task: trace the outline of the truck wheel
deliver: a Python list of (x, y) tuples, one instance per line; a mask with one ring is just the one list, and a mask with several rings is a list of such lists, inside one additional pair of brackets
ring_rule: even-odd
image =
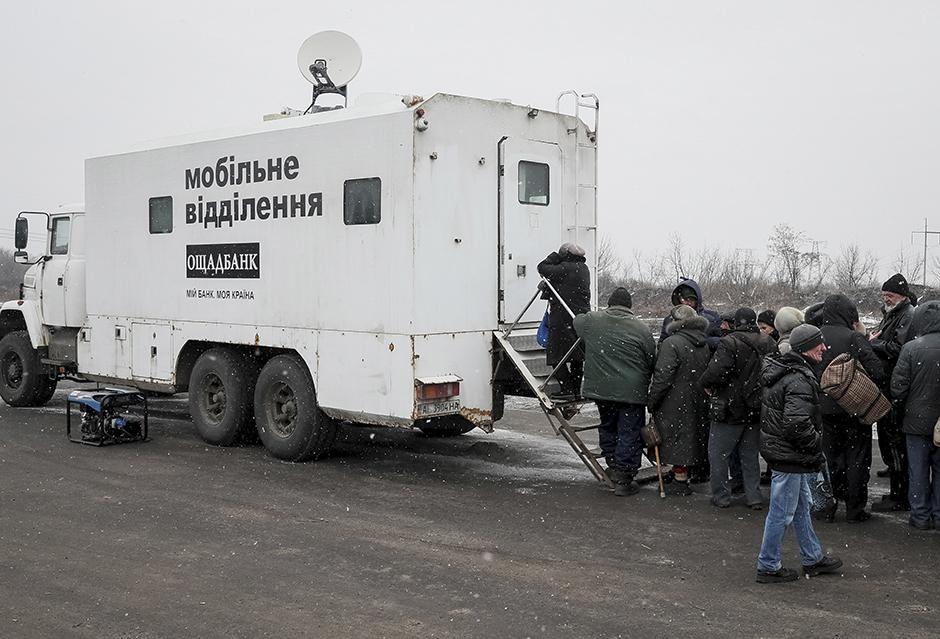
[(336, 438), (336, 423), (319, 409), (313, 382), (306, 365), (297, 357), (292, 355), (278, 355), (267, 362), (259, 375), (254, 400), (255, 419), (259, 437), (267, 450), (276, 458), (296, 462), (320, 458), (330, 450)]
[(468, 433), (476, 427), (476, 426), (462, 417), (458, 416), (448, 416), (425, 421), (415, 425), (426, 435), (437, 437), (443, 437), (456, 436)]
[(212, 348), (201, 354), (192, 370), (189, 387), (189, 405), (191, 416), (199, 434), (206, 443), (222, 446), (230, 446), (240, 442), (246, 433), (250, 433), (252, 426), (251, 402), (255, 383), (254, 366), (237, 351), (224, 348)]
[(7, 404), (17, 407), (40, 406), (46, 403), (51, 397), (56, 387), (56, 380), (48, 375), (45, 367), (41, 364), (39, 355), (32, 346), (27, 331), (14, 331), (9, 333), (0, 340), (0, 395)]

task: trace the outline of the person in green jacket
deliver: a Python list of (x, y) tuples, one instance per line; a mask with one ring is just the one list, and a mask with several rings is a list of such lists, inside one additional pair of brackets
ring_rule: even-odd
[(640, 467), (642, 447), (641, 430), (644, 424), (649, 385), (654, 368), (656, 351), (653, 335), (648, 326), (633, 315), (631, 294), (624, 287), (617, 287), (608, 299), (608, 308), (576, 316), (574, 320), (574, 328), (585, 344), (585, 356), (582, 395), (596, 402), (600, 416), (599, 439), (601, 450), (607, 462), (607, 473), (616, 486), (614, 495), (623, 496), (635, 494), (639, 488), (633, 480)]

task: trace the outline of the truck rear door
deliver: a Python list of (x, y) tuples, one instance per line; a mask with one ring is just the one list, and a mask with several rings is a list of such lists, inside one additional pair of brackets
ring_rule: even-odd
[[(562, 150), (557, 144), (517, 138), (505, 138), (500, 142), (499, 195), (499, 256), (500, 322), (513, 322), (535, 292), (540, 278), (536, 267), (550, 252), (558, 249), (565, 236), (563, 225)], [(523, 316), (522, 321), (539, 321), (544, 313), (544, 304), (536, 303)]]

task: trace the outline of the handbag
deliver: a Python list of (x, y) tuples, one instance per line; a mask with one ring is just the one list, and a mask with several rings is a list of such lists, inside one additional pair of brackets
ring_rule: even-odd
[(550, 313), (547, 307), (537, 331), (536, 338), (537, 343), (544, 348), (547, 347), (549, 340), (549, 321)]
[(654, 418), (651, 415), (648, 420), (641, 430), (641, 435), (646, 448), (654, 448), (662, 444), (662, 439), (661, 435), (656, 426)]
[(933, 442), (934, 446), (940, 447), (940, 417), (935, 424), (933, 434)]
[(866, 373), (863, 366), (848, 353), (842, 353), (834, 358), (822, 374), (820, 382), (821, 390), (838, 404), (844, 410), (851, 415), (857, 417), (864, 424), (870, 426), (887, 414), (891, 408), (890, 403)]

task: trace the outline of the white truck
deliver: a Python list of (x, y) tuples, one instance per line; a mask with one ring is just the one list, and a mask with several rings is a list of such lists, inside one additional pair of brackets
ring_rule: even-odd
[[(271, 455), (288, 460), (314, 459), (330, 449), (338, 420), (455, 433), (490, 427), (501, 414), (501, 393), (512, 383), (494, 385), (494, 332), (514, 321), (537, 288), (536, 264), (565, 240), (584, 245), (593, 274), (595, 257), (596, 136), (580, 117), (506, 103), (439, 94), (425, 100), (412, 96), (365, 97), (357, 106), (271, 120), (236, 131), (198, 135), (86, 160), (84, 205), (46, 213), (21, 213), (16, 224), (17, 261), (34, 263), (24, 277), (20, 298), (0, 306), (0, 395), (11, 406), (37, 406), (50, 400), (58, 378), (66, 377), (163, 393), (188, 392), (192, 420), (204, 441), (228, 446), (255, 430)], [(43, 223), (48, 235), (40, 254), (27, 255), (28, 220)], [(545, 307), (530, 306), (519, 324), (534, 330)]]

